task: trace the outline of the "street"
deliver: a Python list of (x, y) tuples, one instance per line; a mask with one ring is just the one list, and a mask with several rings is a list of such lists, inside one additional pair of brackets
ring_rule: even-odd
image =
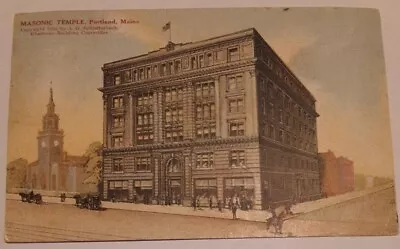
[[(298, 215), (284, 222), (282, 235), (276, 235), (266, 230), (266, 224), (262, 222), (178, 215), (174, 214), (166, 214), (127, 210), (108, 209), (104, 211), (95, 211), (77, 208), (73, 205), (47, 204), (40, 205), (25, 203), (15, 200), (6, 200), (6, 237), (8, 242), (28, 242), (41, 241), (45, 242), (66, 241), (95, 241), (128, 240), (177, 239), (224, 238), (294, 236), (325, 236), (378, 235), (392, 235), (397, 233), (396, 213), (394, 198), (394, 189), (390, 188), (379, 192), (303, 214)], [(199, 210), (195, 212), (203, 212)]]

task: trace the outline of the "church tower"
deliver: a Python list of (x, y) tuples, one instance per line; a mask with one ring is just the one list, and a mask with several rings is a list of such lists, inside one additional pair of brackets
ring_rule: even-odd
[(59, 116), (55, 112), (55, 106), (53, 98), (53, 90), (51, 86), (49, 100), (47, 106), (47, 112), (42, 118), (42, 128), (37, 137), (38, 141), (38, 175), (37, 184), (40, 189), (47, 190), (57, 190), (59, 178), (59, 166), (63, 159), (63, 143), (64, 131), (59, 129)]

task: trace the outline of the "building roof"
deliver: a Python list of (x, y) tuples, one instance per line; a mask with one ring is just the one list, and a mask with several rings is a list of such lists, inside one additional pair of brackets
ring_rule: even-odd
[(165, 54), (174, 52), (175, 53), (181, 52), (195, 48), (196, 48), (230, 40), (241, 37), (246, 36), (252, 35), (257, 33), (258, 34), (255, 28), (250, 28), (242, 30), (236, 32), (214, 37), (207, 39), (194, 42), (184, 43), (174, 43), (170, 42), (164, 47), (157, 50), (151, 51), (145, 54), (140, 55), (119, 60), (110, 62), (104, 64), (103, 68), (112, 67), (122, 65), (128, 63), (138, 62), (144, 59), (154, 58)]

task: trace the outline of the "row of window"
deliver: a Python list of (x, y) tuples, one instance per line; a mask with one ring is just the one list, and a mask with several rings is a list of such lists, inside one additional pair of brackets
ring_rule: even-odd
[(306, 100), (306, 101), (311, 103), (310, 97), (308, 93), (306, 93), (306, 91), (303, 86), (299, 86), (295, 83), (296, 79), (293, 80), (291, 74), (286, 69), (282, 70), (280, 65), (276, 65), (276, 64), (280, 64), (280, 62), (274, 62), (270, 55), (267, 51), (260, 48), (261, 52), (260, 50), (258, 54), (261, 58), (264, 58), (268, 68), (273, 72), (275, 73), (278, 78), (288, 85), (292, 89), (297, 93), (300, 93)]
[[(214, 156), (213, 152), (205, 152), (201, 153), (196, 153), (196, 169), (209, 169), (214, 168)], [(229, 154), (229, 164), (231, 168), (245, 167), (245, 150), (238, 150), (236, 151), (231, 151)], [(151, 171), (151, 157), (135, 157), (135, 171)], [(112, 170), (114, 172), (123, 172), (124, 170), (122, 161), (121, 157), (113, 159)], [(171, 168), (171, 172), (179, 172), (180, 168), (170, 164)]]
[[(204, 54), (200, 54), (194, 55), (190, 57), (186, 57), (163, 63), (154, 65), (150, 65), (135, 69), (130, 69), (118, 74), (114, 75), (113, 82), (114, 85), (119, 85), (124, 82), (134, 82), (147, 79), (156, 78), (154, 77), (173, 75), (179, 73), (183, 70), (194, 69), (201, 68), (214, 65), (214, 61), (220, 62), (224, 60), (225, 51), (220, 50), (214, 53), (212, 52), (208, 52)], [(228, 56), (227, 57), (228, 62), (236, 61), (240, 59), (239, 51), (239, 47), (233, 47), (227, 49)]]
[(303, 150), (312, 152), (316, 152), (316, 145), (314, 140), (312, 141), (305, 139), (301, 137), (293, 136), (288, 132), (281, 130), (276, 131), (274, 126), (271, 124), (269, 125), (265, 125), (263, 131), (262, 129), (262, 134), (267, 137), (276, 141), (287, 144), (287, 145), (296, 147)]
[(269, 153), (267, 154), (266, 155), (266, 160), (265, 165), (268, 167), (285, 167), (290, 168), (305, 169), (309, 170), (316, 171), (318, 170), (318, 166), (317, 162), (312, 161), (305, 159), (301, 159), (293, 157), (287, 156), (280, 156), (276, 155), (273, 153)]
[[(309, 114), (299, 105), (287, 95), (279, 87), (275, 85), (272, 81), (261, 78), (260, 83), (260, 90), (266, 98), (261, 99), (261, 105), (267, 105), (273, 102), (281, 108), (289, 111), (294, 114), (296, 114), (298, 118), (306, 122), (313, 127), (315, 125), (315, 121), (311, 114)], [(268, 98), (268, 102), (267, 101)]]

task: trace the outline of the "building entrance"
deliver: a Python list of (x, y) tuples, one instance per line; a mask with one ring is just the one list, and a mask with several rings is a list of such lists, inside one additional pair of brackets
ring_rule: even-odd
[(182, 168), (179, 160), (175, 158), (171, 158), (167, 163), (166, 168), (166, 204), (178, 204), (178, 205), (182, 204), (182, 196), (183, 191), (182, 176)]

